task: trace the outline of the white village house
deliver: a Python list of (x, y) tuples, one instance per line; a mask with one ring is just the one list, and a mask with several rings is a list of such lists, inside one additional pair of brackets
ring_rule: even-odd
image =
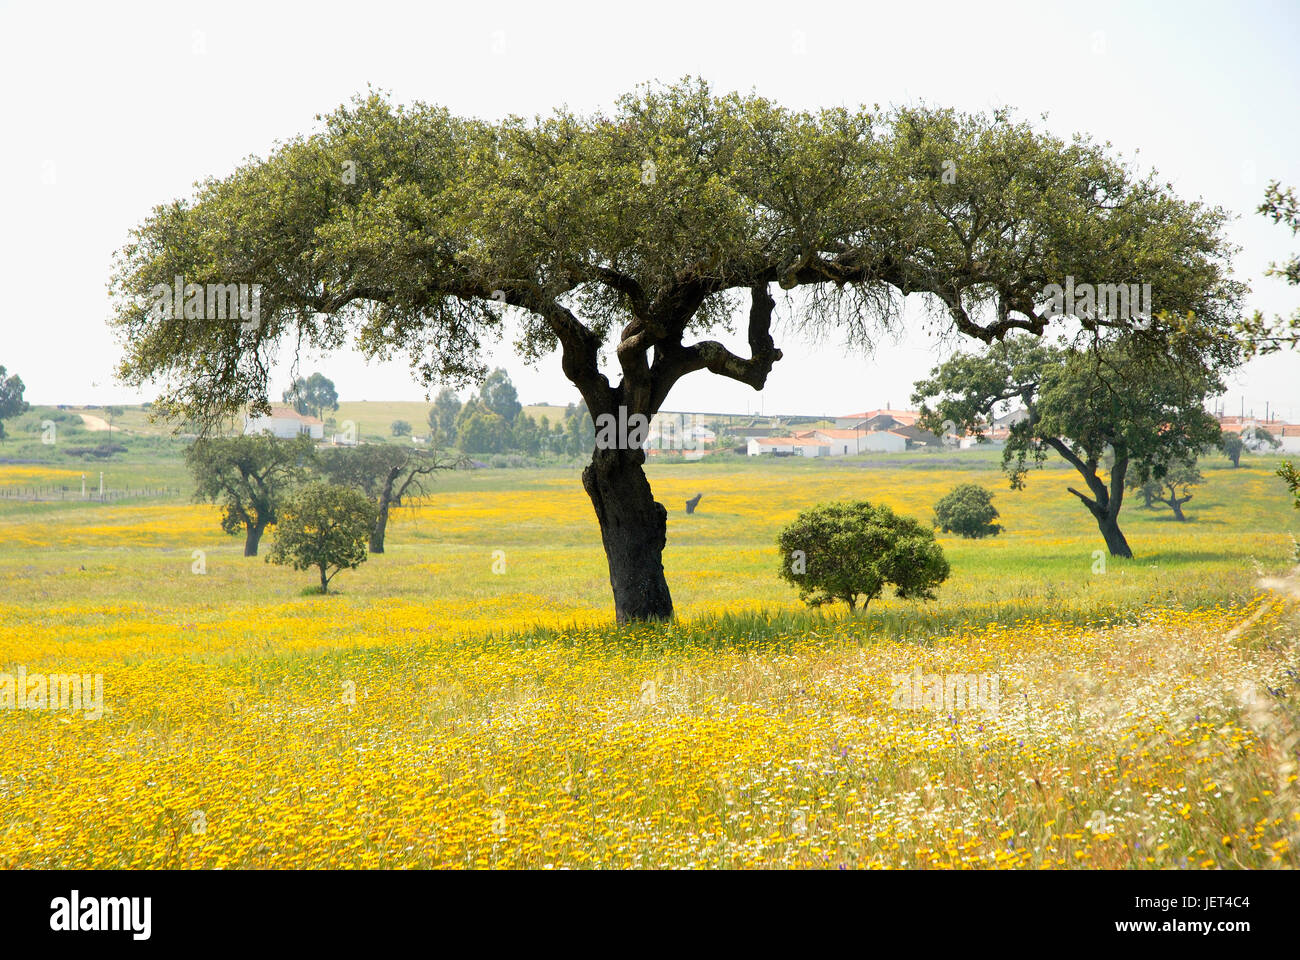
[(907, 436), (888, 430), (864, 433), (861, 448), (863, 452), (884, 452), (893, 453), (906, 451), (908, 444)]
[[(1221, 415), (1217, 417), (1221, 429), (1224, 434), (1236, 434), (1243, 437), (1246, 448), (1254, 452), (1274, 452), (1290, 454), (1300, 452), (1300, 425), (1291, 424), (1275, 419), (1256, 418), (1252, 416)], [(1256, 431), (1272, 437), (1277, 447), (1257, 435)]]
[(793, 437), (753, 437), (748, 441), (747, 452), (749, 456), (770, 455), (777, 454), (810, 457), (823, 457), (832, 455), (830, 446), (818, 440)]
[(244, 435), (253, 435), (264, 433), (283, 439), (291, 439), (305, 433), (316, 440), (323, 439), (324, 422), (318, 418), (299, 414), (294, 408), (287, 406), (272, 406), (269, 415), (250, 417), (245, 422)]
[(751, 437), (747, 445), (747, 455), (778, 454), (812, 457), (830, 457), (851, 455), (870, 452), (902, 452), (908, 448), (907, 436), (891, 431), (864, 431), (824, 428), (801, 432), (785, 437)]
[(810, 431), (794, 433), (796, 439), (813, 440), (828, 447), (830, 456), (843, 456), (871, 452), (900, 452), (907, 448), (907, 438), (899, 433), (887, 430), (872, 431), (859, 429), (818, 428)]
[(839, 456), (850, 455), (864, 452), (868, 449), (865, 443), (867, 432), (842, 429), (817, 429), (811, 431), (796, 433), (795, 437), (803, 439), (814, 439), (828, 446), (830, 456)]

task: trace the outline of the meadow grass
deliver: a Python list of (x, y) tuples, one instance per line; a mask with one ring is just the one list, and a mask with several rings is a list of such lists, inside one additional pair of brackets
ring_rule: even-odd
[[(1209, 464), (1183, 525), (1129, 502), (1123, 522), (1136, 558), (1099, 562), (1100, 537), (1058, 467), (1031, 472), (1026, 491), (1008, 491), (994, 455), (652, 464), (651, 485), (670, 510), (666, 570), (680, 617), (673, 624), (615, 628), (598, 531), (575, 469), (464, 471), (441, 477), (429, 498), (394, 511), (387, 553), (337, 577), (338, 594), (304, 597), (308, 575), (240, 556), (240, 542), (219, 532), (216, 508), (176, 498), (124, 503), (0, 504), (0, 670), (104, 676), (104, 716), (66, 710), (0, 710), (0, 864), (23, 867), (473, 866), (1294, 867), (1300, 838), (1297, 621), (1288, 589), (1262, 590), (1258, 579), (1290, 569), (1297, 517), (1267, 458), (1246, 458), (1240, 470)], [(776, 532), (803, 508), (832, 499), (868, 498), (924, 520), (942, 493), (968, 480), (991, 486), (1007, 532), (985, 542), (939, 537), (954, 571), (930, 604), (883, 598), (861, 613), (804, 609), (777, 575)], [(997, 676), (998, 709), (898, 709), (896, 678), (926, 676)], [(46, 467), (0, 464), (0, 486)], [(705, 499), (690, 517), (681, 502), (700, 491)], [(120, 467), (150, 475), (148, 458)]]

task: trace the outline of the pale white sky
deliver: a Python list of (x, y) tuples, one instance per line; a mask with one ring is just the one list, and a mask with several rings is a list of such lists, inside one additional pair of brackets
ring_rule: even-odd
[[(189, 193), (194, 180), (227, 173), (247, 154), (264, 155), (277, 139), (314, 129), (314, 119), (372, 83), (402, 100), (421, 99), (484, 117), (603, 107), (640, 82), (702, 75), (718, 89), (751, 89), (793, 107), (926, 102), (975, 110), (1007, 105), (1062, 135), (1083, 131), (1160, 170), (1182, 195), (1220, 204), (1242, 215), (1232, 226), (1239, 275), (1252, 285), (1251, 307), (1289, 313), (1300, 292), (1260, 273), (1300, 243), (1253, 212), (1270, 178), (1300, 186), (1300, 66), (1300, 7), (1293, 3), (817, 3), (455, 3), (69, 3), (0, 1), (0, 117), (5, 141), (0, 160), (0, 279), (5, 287), (0, 362), (23, 377), (33, 403), (132, 402), (147, 399), (113, 382), (117, 347), (105, 326), (110, 256), (153, 205)], [(870, 356), (779, 337), (785, 353), (763, 394), (702, 372), (680, 382), (665, 405), (671, 409), (842, 413), (906, 402), (912, 383), (951, 350), (914, 331)], [(1263, 413), (1266, 400), (1285, 417), (1300, 419), (1300, 354), (1257, 360), (1241, 372), (1224, 402)], [(403, 362), (369, 366), (356, 355), (340, 354), (303, 366), (332, 376), (343, 399), (423, 399)], [(513, 357), (507, 341), (497, 353), (527, 402), (576, 400), (554, 357), (531, 370)]]

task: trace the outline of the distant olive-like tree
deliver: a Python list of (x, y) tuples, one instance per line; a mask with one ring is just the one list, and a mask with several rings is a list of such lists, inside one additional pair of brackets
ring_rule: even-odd
[(996, 407), (1017, 401), (1029, 415), (1012, 426), (1003, 451), (1003, 465), (1014, 489), (1022, 489), (1029, 461), (1040, 464), (1053, 452), (1079, 472), (1089, 492), (1068, 487), (1093, 516), (1112, 556), (1132, 557), (1132, 551), (1118, 522), (1129, 475), (1141, 482), (1162, 477), (1169, 466), (1218, 441), (1220, 433), (1217, 421), (1204, 409), (1208, 398), (1222, 391), (1221, 371), (1235, 363), (1239, 355), (1228, 341), (1172, 340), (1163, 349), (1130, 336), (1098, 341), (1086, 347), (1065, 347), (1018, 335), (994, 344), (978, 354), (959, 354), (933, 370), (930, 378), (917, 382), (913, 400), (922, 405), (922, 422), (934, 430), (948, 420), (981, 436)]
[(26, 386), (17, 374), (8, 375), (5, 367), (0, 365), (0, 441), (5, 438), (4, 420), (21, 415), (29, 409), (29, 405), (23, 398)]
[(864, 610), (871, 600), (879, 598), (886, 585), (892, 585), (898, 597), (908, 599), (934, 599), (936, 586), (947, 578), (951, 570), (931, 530), (912, 518), (899, 515), (886, 506), (859, 501), (828, 503), (803, 512), (779, 534), (778, 543), (781, 559), (780, 576), (798, 588), (800, 599), (811, 606), (843, 600), (852, 612), (860, 599)]
[(400, 419), (393, 421), (390, 425), (390, 431), (393, 436), (398, 437), (408, 437), (412, 435), (413, 431), (411, 424), (407, 421)]
[(370, 554), (385, 553), (386, 529), (391, 507), (400, 504), (406, 495), (422, 496), (427, 492), (426, 483), (440, 470), (451, 470), (463, 464), (462, 460), (448, 458), (433, 450), (425, 451), (402, 446), (382, 444), (364, 444), (354, 447), (325, 448), (316, 455), (316, 470), (331, 483), (357, 489), (375, 505), (375, 521), (368, 544)]
[(329, 593), (329, 582), (342, 570), (356, 568), (367, 559), (366, 544), (374, 525), (375, 507), (363, 494), (350, 488), (318, 481), (301, 486), (283, 504), (273, 537), (272, 549), (266, 558), (266, 562), (289, 565), (298, 570), (318, 568), (321, 594)]
[(289, 440), (262, 434), (227, 438), (198, 438), (187, 448), (185, 458), (196, 484), (194, 500), (214, 502), (224, 507), (221, 528), (233, 536), (243, 527), (245, 533), (244, 556), (256, 556), (264, 530), (276, 522), (279, 508), (292, 487), (304, 479), (313, 456), (312, 440), (304, 434)]
[(1139, 491), (1143, 497), (1147, 508), (1151, 508), (1157, 503), (1164, 504), (1172, 510), (1176, 520), (1182, 522), (1187, 520), (1181, 507), (1193, 498), (1192, 488), (1202, 483), (1203, 479), (1195, 460), (1177, 460), (1144, 482), (1134, 476), (1130, 487)]
[[(407, 352), (422, 383), (462, 386), (485, 377), (488, 348), (514, 319), (517, 350), (528, 363), (555, 352), (586, 406), (573, 445), (591, 452), (581, 480), (598, 520), (618, 621), (671, 618), (674, 609), (663, 567), (668, 518), (644, 474), (645, 451), (635, 444), (595, 445), (590, 421), (655, 415), (681, 379), (705, 371), (761, 390), (782, 354), (772, 335), (779, 294), (794, 326), (862, 345), (900, 320), (902, 297), (917, 295), (956, 333), (989, 342), (1018, 329), (1040, 335), (1055, 320), (1043, 290), (1073, 278), (1155, 285), (1155, 309), (1182, 325), (1218, 335), (1238, 314), (1239, 287), (1229, 277), (1223, 211), (1181, 200), (1153, 174), (1140, 175), (1085, 137), (1064, 141), (996, 112), (969, 116), (948, 109), (790, 108), (753, 94), (717, 94), (700, 80), (638, 88), (607, 111), (582, 116), (564, 108), (534, 120), (466, 118), (429, 104), (397, 105), (375, 92), (328, 113), (316, 133), (284, 140), (268, 155), (201, 183), (194, 196), (157, 206), (120, 251), (113, 286), (126, 383), (165, 383), (158, 405), (165, 415), (211, 419), (248, 404), (265, 405), (272, 358), (283, 343), (333, 350), (351, 339), (369, 357)], [(256, 323), (172, 318), (154, 309), (150, 291), (180, 275), (189, 282), (260, 283), (260, 315)], [(1089, 330), (1132, 327), (1127, 317), (1096, 315), (1082, 320)], [(738, 327), (749, 350), (742, 357), (714, 335)], [(1169, 325), (1160, 320), (1142, 335), (1163, 342)]]
[(1238, 468), (1241, 456), (1245, 449), (1245, 445), (1239, 433), (1223, 432), (1219, 442), (1218, 447), (1230, 461), (1234, 468)]

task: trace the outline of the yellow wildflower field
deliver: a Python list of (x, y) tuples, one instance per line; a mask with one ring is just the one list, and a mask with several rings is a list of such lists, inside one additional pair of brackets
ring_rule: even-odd
[[(671, 625), (615, 629), (596, 523), (573, 470), (478, 471), (442, 480), (426, 501), (395, 510), (387, 553), (339, 576), (337, 596), (304, 596), (312, 577), (240, 555), (240, 541), (220, 533), (216, 508), (179, 501), (0, 505), (0, 673), (85, 679), (81, 710), (50, 703), (0, 711), (0, 865), (8, 867), (594, 867), (1050, 868), (1295, 867), (1300, 839), (1300, 663), (1289, 501), (1264, 466), (1209, 470), (1183, 525), (1133, 504), (1124, 511), (1135, 560), (1099, 559), (1100, 538), (1057, 470), (1034, 472), (1025, 491), (1012, 494), (989, 468), (709, 463), (652, 466), (651, 483), (670, 512), (666, 567), (680, 617)], [(882, 599), (864, 612), (806, 611), (777, 576), (776, 532), (806, 506), (832, 499), (871, 498), (922, 520), (946, 490), (969, 479), (994, 488), (1006, 533), (986, 542), (939, 537), (954, 570), (933, 603)], [(680, 501), (701, 491), (700, 511), (687, 517)]]

